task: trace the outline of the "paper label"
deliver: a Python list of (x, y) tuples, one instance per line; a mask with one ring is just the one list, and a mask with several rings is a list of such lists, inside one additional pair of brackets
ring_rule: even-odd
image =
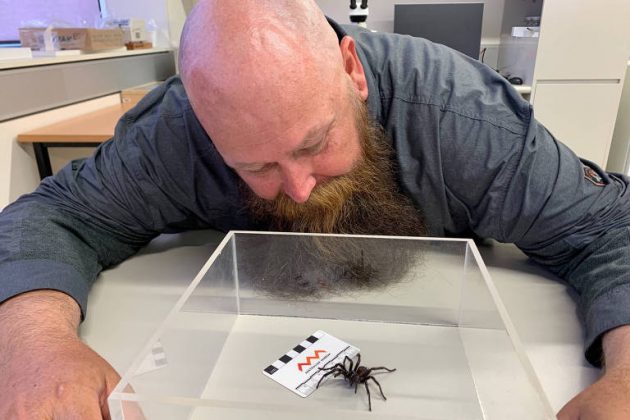
[(303, 397), (309, 396), (316, 388), (318, 382), (325, 373), (321, 368), (331, 367), (338, 363), (342, 363), (347, 355), (351, 359), (359, 353), (358, 348), (322, 331), (318, 330), (263, 370), (264, 374), (275, 381), (299, 395)]

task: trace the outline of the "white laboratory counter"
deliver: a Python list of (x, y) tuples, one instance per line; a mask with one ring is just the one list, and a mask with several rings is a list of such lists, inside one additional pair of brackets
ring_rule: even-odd
[[(113, 269), (103, 272), (90, 292), (87, 318), (81, 328), (81, 336), (94, 349), (108, 360), (120, 373), (124, 372), (181, 295), (223, 237), (220, 232), (203, 231), (172, 235), (162, 235), (137, 255)], [(583, 357), (581, 328), (576, 315), (574, 302), (567, 292), (567, 287), (531, 261), (514, 246), (496, 243), (479, 249), (524, 345), (527, 353), (553, 408), (557, 411), (576, 394), (598, 378), (599, 371), (588, 364)]]
[(90, 52), (85, 52), (75, 55), (64, 55), (53, 57), (38, 56), (33, 57), (16, 59), (8, 59), (0, 60), (0, 70), (4, 70), (26, 68), (38, 66), (57, 64), (62, 64), (74, 62), (107, 59), (133, 56), (160, 53), (169, 52), (171, 48), (151, 48), (149, 49), (125, 50), (119, 50), (121, 49)]

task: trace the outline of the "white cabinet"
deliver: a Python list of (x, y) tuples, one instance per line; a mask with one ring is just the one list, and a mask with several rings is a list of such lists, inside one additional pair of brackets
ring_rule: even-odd
[(619, 101), (617, 92), (619, 84), (589, 83), (538, 83), (536, 94), (535, 116), (557, 139), (566, 144), (578, 155), (601, 165), (607, 158), (611, 141), (601, 141), (612, 138)]
[(536, 116), (557, 138), (575, 151), (578, 155), (605, 167), (611, 142), (628, 59), (630, 55), (630, 0), (544, 0), (539, 43), (536, 55), (531, 98)]
[(540, 80), (553, 79), (623, 79), (626, 62), (630, 55), (630, 0), (545, 0), (543, 5), (542, 20), (535, 71), (535, 77)]
[(626, 76), (616, 120), (614, 133), (606, 169), (609, 171), (623, 173), (630, 175), (630, 60), (626, 70)]

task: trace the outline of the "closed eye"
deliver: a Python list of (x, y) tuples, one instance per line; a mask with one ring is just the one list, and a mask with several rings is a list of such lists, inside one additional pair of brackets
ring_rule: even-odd
[(275, 167), (276, 163), (268, 163), (258, 168), (252, 168), (244, 169), (242, 170), (250, 174), (257, 175), (265, 174)]
[(297, 155), (302, 156), (311, 156), (316, 155), (324, 151), (324, 150), (328, 144), (328, 140), (329, 139), (325, 138), (323, 140), (312, 146), (302, 149), (297, 152)]

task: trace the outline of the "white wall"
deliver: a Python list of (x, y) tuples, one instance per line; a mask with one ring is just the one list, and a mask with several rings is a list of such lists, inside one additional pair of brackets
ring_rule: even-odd
[[(80, 115), (121, 102), (119, 94), (116, 94), (76, 104), (0, 123), (0, 210), (23, 194), (32, 192), (40, 182), (35, 159), (31, 145), (25, 145), (17, 143), (17, 135), (61, 120)], [(94, 149), (50, 149), (50, 155), (54, 171), (75, 157), (90, 155)]]
[(167, 9), (169, 17), (169, 29), (171, 37), (171, 45), (175, 47), (179, 47), (179, 41), (186, 17), (196, 2), (196, 0), (167, 0)]

